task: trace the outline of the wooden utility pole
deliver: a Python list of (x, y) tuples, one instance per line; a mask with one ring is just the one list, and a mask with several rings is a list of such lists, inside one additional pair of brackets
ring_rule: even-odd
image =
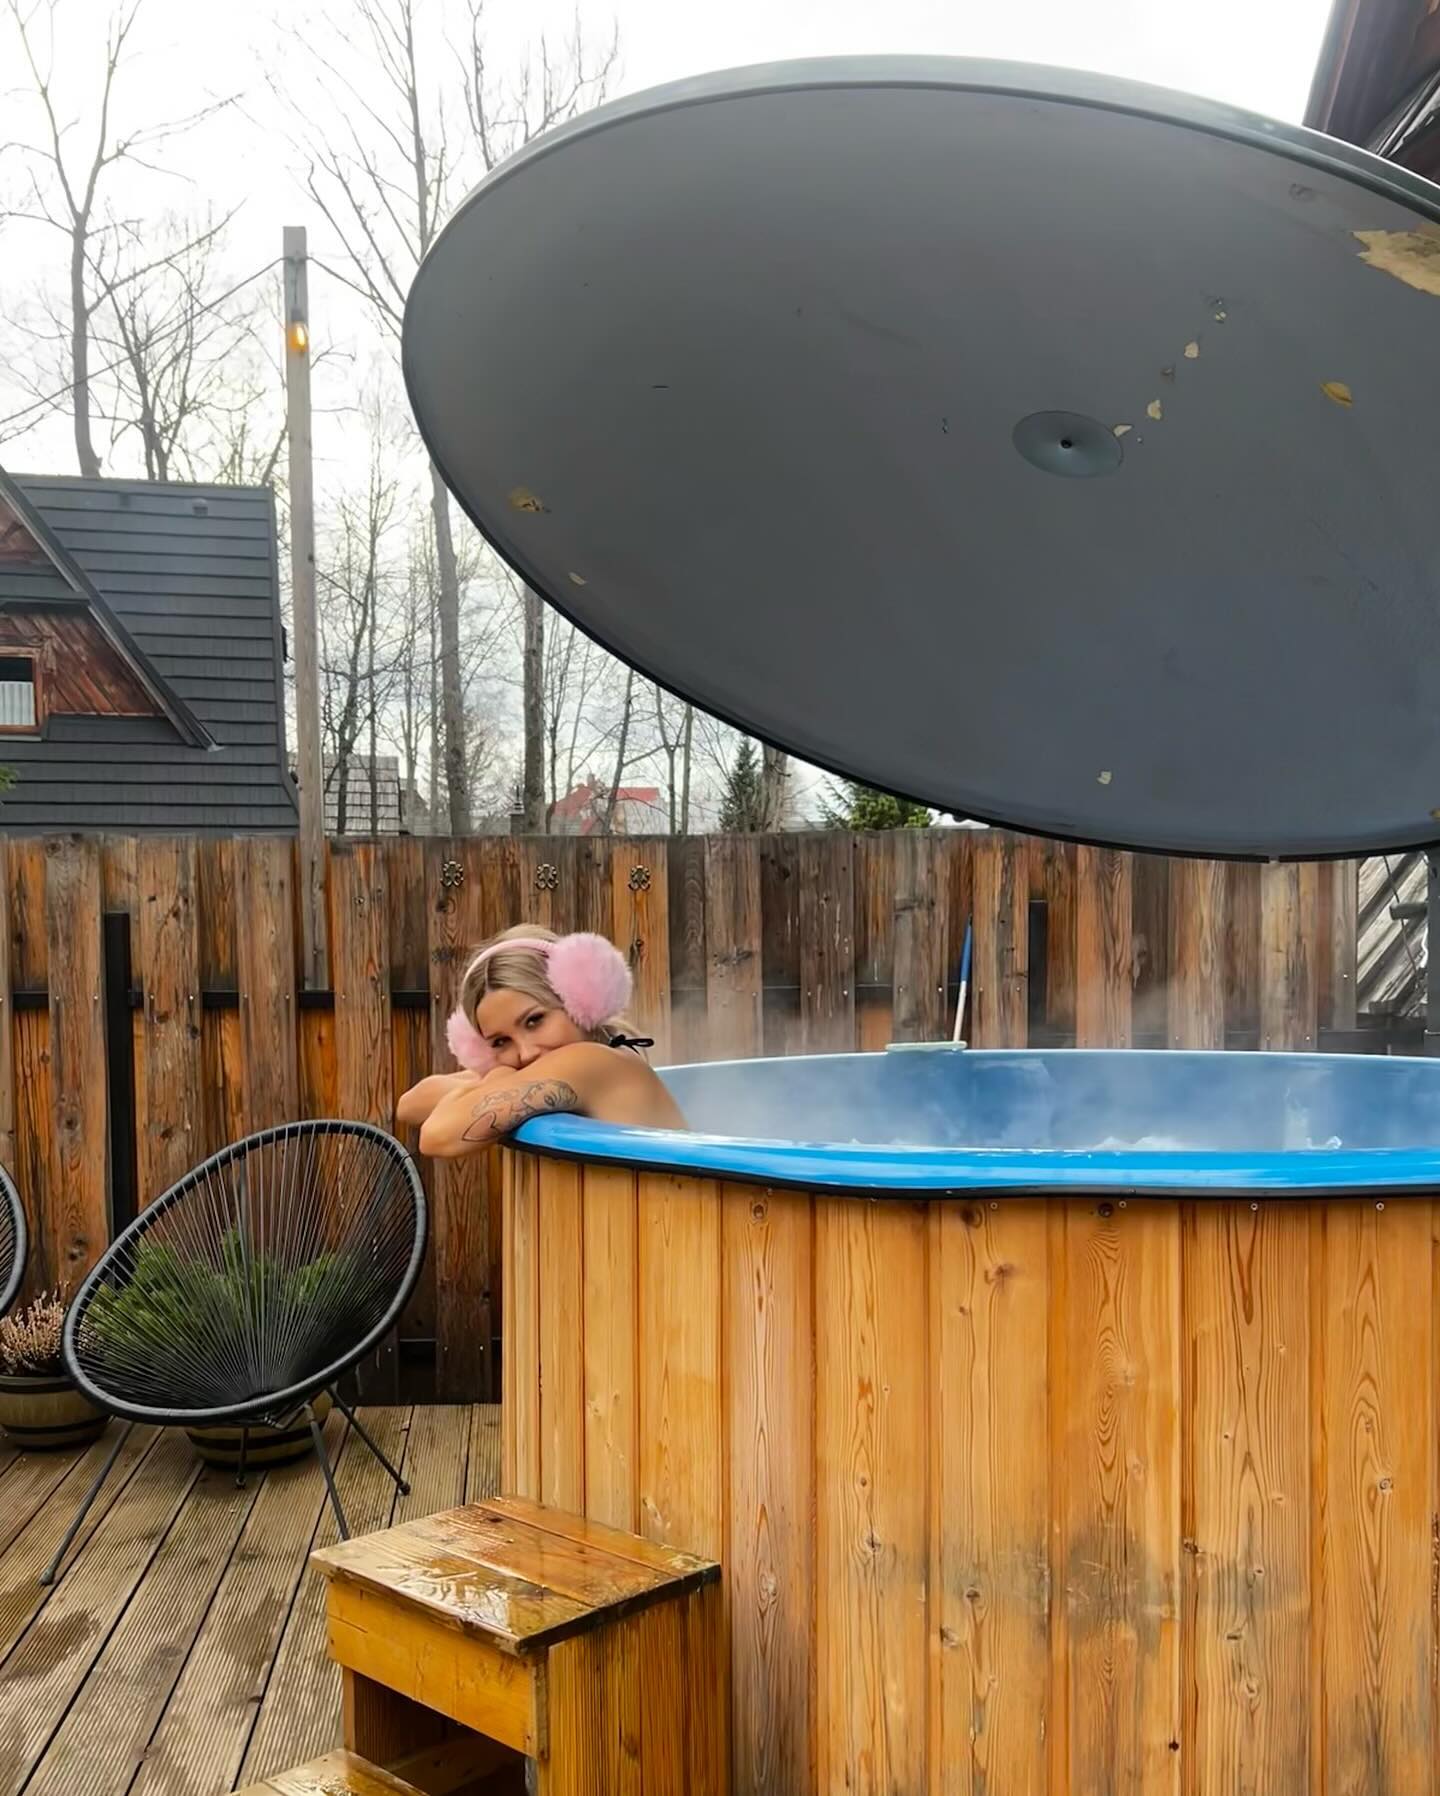
[(292, 600), (295, 658), (297, 777), (300, 815), (299, 854), (303, 980), (306, 987), (324, 989), (329, 983), (325, 888), (324, 788), (320, 730), (308, 300), (306, 228), (285, 226), (283, 236), (285, 269), (287, 426), (289, 457)]

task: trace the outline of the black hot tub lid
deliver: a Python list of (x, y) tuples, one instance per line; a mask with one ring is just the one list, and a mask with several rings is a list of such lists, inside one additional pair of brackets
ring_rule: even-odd
[(444, 478), (502, 557), (574, 622), (660, 684), (811, 762), (957, 814), (1095, 842), (1207, 855), (1316, 856), (1412, 846), (1440, 838), (1440, 533), (1434, 521), (1435, 417), (1440, 414), (1440, 188), (1345, 144), (1201, 101), (1088, 75), (940, 59), (865, 59), (768, 66), (699, 79), (614, 104), (533, 144), (473, 192), (422, 264), (407, 306), (403, 361), (417, 420)]

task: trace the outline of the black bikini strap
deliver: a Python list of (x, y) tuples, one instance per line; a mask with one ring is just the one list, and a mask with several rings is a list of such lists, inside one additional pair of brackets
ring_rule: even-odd
[(610, 1037), (609, 1044), (612, 1048), (639, 1051), (655, 1047), (654, 1038), (629, 1037), (618, 1033)]

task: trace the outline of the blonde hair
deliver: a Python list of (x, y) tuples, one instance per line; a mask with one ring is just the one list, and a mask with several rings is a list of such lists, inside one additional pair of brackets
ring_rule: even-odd
[[(550, 942), (560, 939), (555, 932), (543, 926), (520, 923), (493, 936), (474, 951), (462, 981), (459, 1003), (467, 1019), (478, 1027), (477, 1014), (479, 1004), (489, 992), (502, 989), (518, 992), (546, 1010), (565, 1010), (563, 1002), (550, 983), (546, 957), (532, 948), (522, 947), (489, 953), (504, 942), (524, 940)], [(634, 1035), (633, 1023), (619, 1015), (586, 1032), (586, 1039), (608, 1044), (613, 1034)]]

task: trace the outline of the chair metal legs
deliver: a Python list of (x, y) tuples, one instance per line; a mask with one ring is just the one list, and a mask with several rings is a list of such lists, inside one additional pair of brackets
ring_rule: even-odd
[(319, 1423), (312, 1404), (307, 1401), (302, 1409), (308, 1421), (316, 1454), (319, 1460), (330, 1500), (335, 1516), (339, 1535), (342, 1540), (349, 1540), (350, 1534), (335, 1484), (332, 1470)]
[(411, 1487), (399, 1471), (390, 1461), (363, 1425), (355, 1412), (339, 1394), (338, 1387), (330, 1391), (334, 1402), (342, 1411), (351, 1425), (372, 1454), (388, 1473), (402, 1495), (410, 1494)]
[[(39, 1580), (43, 1587), (53, 1585), (63, 1561), (133, 1428), (134, 1422), (126, 1422), (119, 1430), (102, 1467), (89, 1488), (61, 1544)], [(312, 1404), (307, 1402), (303, 1407), (341, 1539), (349, 1539), (350, 1535), (320, 1426)], [(331, 1391), (332, 1398), (371, 1453), (384, 1468), (402, 1494), (410, 1494), (410, 1485), (368, 1432), (353, 1409), (342, 1399), (337, 1391)], [(236, 1484), (244, 1487), (249, 1428), (242, 1428), (241, 1442)]]
[(93, 1481), (56, 1553), (38, 1581), (43, 1587), (54, 1584), (61, 1563), (74, 1540), (133, 1427), (133, 1422), (126, 1422), (120, 1430), (98, 1475)]

